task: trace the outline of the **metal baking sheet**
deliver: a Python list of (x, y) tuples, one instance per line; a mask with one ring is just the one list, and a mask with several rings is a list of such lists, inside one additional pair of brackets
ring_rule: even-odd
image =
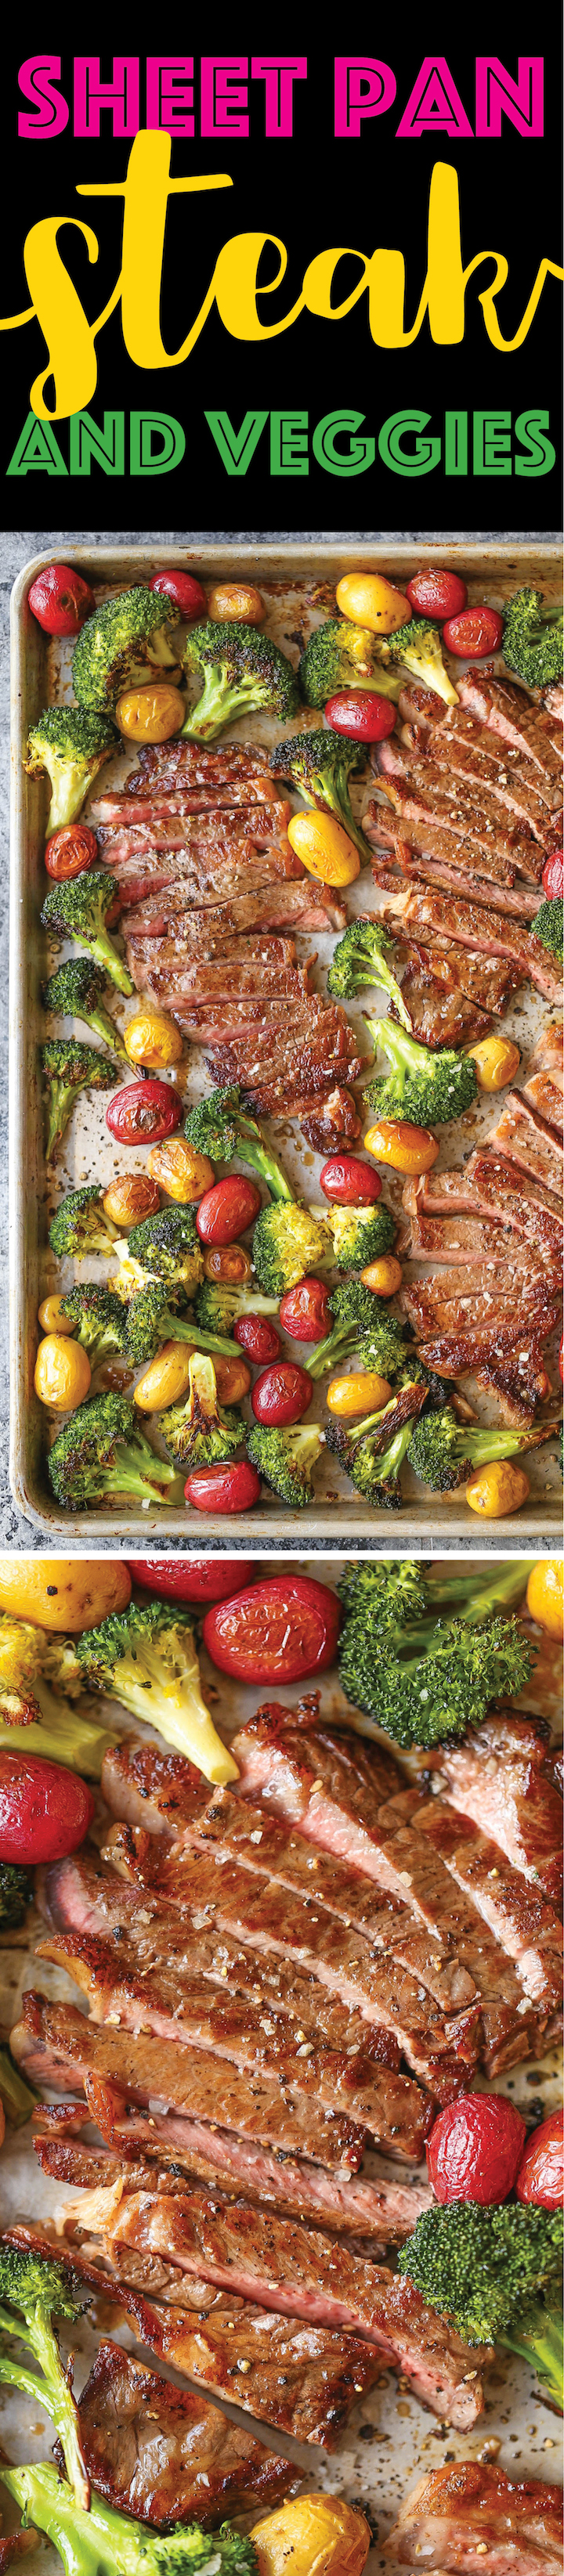
[[(494, 2459), (508, 2476), (560, 2482), (563, 2428), (547, 2403), (535, 2393), (532, 2376), (521, 2362), (502, 2355), (486, 2378), (484, 2413), (467, 2436), (443, 2426), (418, 2402), (407, 2384), (386, 2371), (370, 2393), (357, 2401), (335, 2452), (300, 2445), (257, 2422), (251, 2425), (258, 2437), (297, 2462), (309, 2490), (340, 2493), (369, 2514), (374, 2535), (366, 2576), (399, 2576), (395, 2563), (381, 2554), (404, 2497), (418, 2479), (452, 2459)], [(0, 2224), (53, 2220), (64, 2189), (41, 2176), (26, 2129), (8, 2137), (0, 2152)], [(81, 2008), (82, 2000), (64, 1973), (33, 1959), (34, 1942), (21, 1938), (12, 1948), (0, 1940), (0, 2020), (13, 2027), (22, 1990), (33, 1984)], [(28, 2403), (0, 2388), (0, 2443), (12, 2462), (49, 2457), (50, 2427)], [(561, 2101), (561, 2057), (555, 2052), (543, 2062), (517, 2068), (495, 2086), (538, 2121)], [(138, 2353), (154, 2368), (159, 2367), (145, 2347), (140, 2347), (107, 2296), (99, 2303), (97, 2334), (85, 2319), (73, 2330), (76, 2388), (83, 2386), (101, 2332)], [(561, 1654), (543, 1637), (536, 1676), (523, 1695), (528, 1707), (551, 1719), (556, 1734), (561, 1730)], [(255, 1711), (259, 1694), (220, 1677), (201, 1652), (205, 1694), (211, 1684), (222, 1732), (229, 1735)], [(322, 1714), (328, 1721), (344, 1703), (332, 1673), (320, 1677)], [(376, 2155), (366, 2158), (366, 2173), (397, 2178), (398, 2167)], [(319, 1560), (285, 1560), (278, 1570), (319, 1574)], [(331, 1584), (337, 1583), (347, 1560), (330, 1555), (324, 1569)], [(442, 1569), (449, 1578), (468, 1571), (467, 1558), (448, 1557)], [(59, 2559), (41, 2554), (46, 2576), (61, 2576)], [(225, 2409), (235, 2420), (249, 2428), (252, 2419), (233, 2406)], [(284, 1689), (284, 1700), (292, 1704), (301, 1696), (299, 1683)], [(179, 2385), (186, 2385), (176, 2371), (165, 2373)], [(498, 1560), (486, 1558), (488, 1576)], [(8, 2501), (3, 2528), (11, 2520)]]
[[(10, 1054), (11, 1072), (11, 1425), (10, 1470), (12, 1490), (20, 1512), (49, 1538), (64, 1535), (87, 1544), (95, 1536), (195, 1538), (202, 1534), (201, 1517), (184, 1505), (66, 1515), (49, 1494), (45, 1467), (46, 1421), (33, 1389), (39, 1301), (62, 1280), (47, 1243), (49, 1217), (62, 1189), (98, 1177), (108, 1186), (111, 1152), (115, 1170), (138, 1168), (128, 1148), (110, 1147), (102, 1102), (80, 1094), (58, 1161), (56, 1191), (46, 1173), (36, 1050), (47, 1029), (39, 988), (51, 965), (39, 918), (45, 887), (43, 866), (45, 787), (26, 777), (21, 761), (29, 726), (47, 698), (70, 693), (71, 646), (49, 643), (28, 608), (28, 589), (48, 555), (41, 555), (25, 566), (12, 593), (12, 822)], [(432, 1496), (404, 1469), (405, 1506), (402, 1516), (380, 1515), (363, 1503), (328, 1455), (316, 1474), (316, 1503), (304, 1513), (293, 1513), (266, 1493), (257, 1511), (229, 1520), (229, 1537), (247, 1542), (256, 1537), (264, 1548), (296, 1544), (297, 1532), (331, 1544), (336, 1526), (379, 1549), (393, 1539), (440, 1544), (441, 1536), (475, 1542), (474, 1520), (461, 1494)], [(307, 613), (314, 623), (327, 609), (313, 595), (317, 584), (332, 584), (361, 560), (365, 569), (383, 567), (403, 586), (420, 559), (422, 548), (370, 546), (237, 547), (236, 567), (242, 578), (257, 581), (268, 604), (267, 629), (297, 659), (296, 631)], [(484, 594), (497, 606), (520, 584), (534, 582), (551, 596), (559, 596), (559, 551), (554, 547), (479, 546), (461, 542), (425, 548), (427, 558), (463, 570), (471, 600)], [(197, 565), (207, 581), (234, 577), (234, 555), (213, 546), (152, 548), (150, 544), (130, 548), (72, 547), (69, 558), (99, 591), (147, 580), (159, 564)], [(503, 1544), (527, 1544), (561, 1525), (561, 1485), (556, 1455), (541, 1450), (526, 1461), (531, 1490), (527, 1508), (503, 1521)], [(295, 1188), (310, 1201), (318, 1200), (320, 1163), (293, 1122), (278, 1121), (273, 1135)], [(454, 1122), (442, 1131), (439, 1171), (490, 1132), (499, 1115), (500, 1098), (482, 1096), (460, 1126)], [(539, 996), (523, 986), (503, 1025), (528, 1055), (544, 1008)], [(269, 745), (281, 730), (271, 719), (249, 717), (232, 730), (232, 738)], [(182, 1073), (189, 1102), (206, 1086), (203, 1051), (189, 1047)], [(371, 873), (365, 870), (348, 893), (351, 910), (370, 907)], [(334, 942), (320, 934), (314, 978), (321, 990)], [(131, 750), (108, 763), (103, 780), (122, 779), (132, 765)], [(212, 1545), (226, 1524), (206, 1515), (205, 1538)], [(100, 1261), (81, 1264), (80, 1277), (107, 1275)], [(384, 1197), (399, 1206), (399, 1188), (392, 1175), (384, 1184)], [(324, 1420), (323, 1391), (317, 1388), (310, 1418)], [(298, 957), (311, 953), (312, 939), (297, 939)], [(385, 1013), (385, 996), (373, 996), (373, 1012)], [(477, 1414), (487, 1417), (488, 1405), (478, 1393)], [(128, 1008), (117, 996), (117, 1017), (122, 1023)], [(350, 1012), (362, 1034), (361, 1005)], [(64, 1265), (66, 1287), (72, 1283), (72, 1264)]]

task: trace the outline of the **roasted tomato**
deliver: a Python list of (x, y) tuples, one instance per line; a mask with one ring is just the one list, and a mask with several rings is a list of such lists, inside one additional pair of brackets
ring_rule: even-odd
[(260, 1477), (247, 1459), (228, 1465), (217, 1465), (194, 1471), (187, 1478), (184, 1489), (186, 1500), (196, 1509), (223, 1517), (227, 1513), (250, 1510), (261, 1497)]
[(325, 1585), (312, 1578), (290, 1575), (286, 1577), (270, 1576), (206, 1613), (203, 1636), (211, 1660), (225, 1673), (252, 1684), (289, 1684), (327, 1668), (335, 1661), (342, 1614), (336, 1594)]
[(425, 616), (436, 623), (456, 616), (466, 609), (468, 593), (465, 583), (456, 573), (439, 567), (427, 566), (418, 571), (406, 586), (406, 595), (416, 616)]
[(394, 729), (396, 713), (395, 705), (375, 691), (358, 689), (337, 694), (328, 701), (325, 708), (325, 715), (330, 726), (340, 732), (366, 742), (377, 741), (389, 735)]
[(183, 1600), (212, 1602), (229, 1597), (252, 1582), (255, 1570), (254, 1561), (243, 1557), (235, 1559), (168, 1559), (160, 1557), (147, 1560), (134, 1558), (128, 1561), (130, 1574), (135, 1583), (172, 1601)]
[(503, 633), (503, 620), (500, 614), (487, 605), (483, 604), (465, 610), (459, 615), (449, 618), (443, 628), (443, 640), (449, 650), (459, 657), (478, 659), (483, 658), (500, 649)]
[(285, 1426), (298, 1422), (309, 1409), (313, 1396), (313, 1383), (311, 1377), (294, 1362), (278, 1361), (264, 1371), (255, 1384), (251, 1399), (253, 1411), (258, 1423)]
[(89, 1829), (96, 1808), (93, 1794), (82, 1778), (67, 1768), (35, 1756), (0, 1751), (0, 1861), (31, 1866), (64, 1857), (77, 1849)]
[(267, 1317), (252, 1313), (239, 1317), (233, 1327), (233, 1337), (244, 1351), (253, 1364), (258, 1365), (273, 1361), (279, 1357), (281, 1346), (279, 1334), (274, 1326)]
[(513, 2190), (521, 2162), (526, 2131), (524, 2121), (506, 2097), (492, 2093), (470, 2094), (461, 2095), (440, 2113), (431, 2131), (426, 2148), (429, 2175), (436, 2198), (441, 2204), (461, 2200), (487, 2205), (503, 2202)]
[(148, 586), (154, 592), (167, 594), (177, 608), (179, 617), (184, 621), (191, 621), (207, 616), (207, 604), (205, 592), (201, 584), (195, 577), (176, 569), (171, 568), (160, 572), (153, 576)]
[(228, 1246), (255, 1221), (261, 1205), (261, 1195), (258, 1187), (241, 1173), (227, 1175), (206, 1191), (198, 1206), (196, 1217), (197, 1230), (201, 1241), (207, 1245)]
[(353, 1155), (334, 1155), (326, 1161), (320, 1173), (320, 1186), (327, 1198), (343, 1205), (362, 1205), (375, 1203), (381, 1194), (382, 1185), (377, 1174), (365, 1163)]
[(50, 876), (58, 883), (75, 877), (98, 862), (98, 846), (95, 833), (85, 824), (76, 822), (60, 828), (51, 836), (46, 845), (44, 855), (46, 868)]
[(530, 2134), (518, 2172), (515, 2186), (518, 2200), (553, 2211), (561, 2207), (564, 2201), (564, 2111), (560, 2108)]
[(564, 854), (562, 850), (552, 852), (545, 862), (542, 873), (542, 884), (545, 895), (549, 899), (561, 898), (564, 892)]
[(113, 1096), (106, 1113), (106, 1123), (117, 1142), (133, 1146), (143, 1141), (155, 1143), (170, 1135), (181, 1123), (183, 1103), (176, 1089), (170, 1084), (148, 1078), (144, 1081), (126, 1086)]
[(47, 634), (59, 636), (77, 635), (85, 620), (94, 612), (96, 605), (95, 595), (90, 587), (74, 569), (61, 564), (45, 567), (35, 579), (28, 594), (29, 605), (37, 621)]
[(332, 1329), (332, 1320), (329, 1304), (329, 1290), (323, 1282), (312, 1276), (305, 1276), (299, 1283), (283, 1294), (280, 1305), (280, 1323), (290, 1336), (306, 1343), (317, 1343), (323, 1340)]

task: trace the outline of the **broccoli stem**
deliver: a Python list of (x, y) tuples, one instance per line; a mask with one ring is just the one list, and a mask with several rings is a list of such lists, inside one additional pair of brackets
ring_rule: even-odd
[[(62, 2560), (67, 2576), (115, 2576), (139, 2576), (139, 2525), (122, 2517), (93, 2494), (89, 2508), (80, 2510), (71, 2490), (66, 2488), (55, 2467), (39, 2464), (15, 2469), (0, 2468), (1, 2480), (20, 2506), (26, 2527), (29, 2522), (46, 2534)], [(145, 2528), (143, 2538), (147, 2550), (148, 2534)]]
[(531, 2320), (529, 2329), (521, 2335), (505, 2331), (496, 2336), (496, 2342), (524, 2359), (535, 2372), (541, 2387), (561, 2414), (564, 2410), (564, 2373), (563, 2320), (561, 2311), (546, 2311), (539, 2303), (532, 2318), (530, 2309), (526, 2310)]
[(238, 1111), (236, 1123), (241, 1140), (239, 1150), (241, 1159), (259, 1174), (266, 1184), (274, 1200), (293, 1201), (293, 1192), (287, 1179), (276, 1159), (269, 1151), (265, 1141), (257, 1139), (255, 1122), (245, 1118), (243, 1111)]
[(406, 1028), (400, 1028), (387, 1019), (383, 1020), (368, 1019), (368, 1027), (376, 1048), (380, 1047), (392, 1063), (397, 1074), (399, 1087), (403, 1089), (407, 1073), (425, 1079), (426, 1072), (432, 1077), (432, 1059), (427, 1048), (415, 1040)]
[(119, 1730), (97, 1725), (83, 1719), (56, 1702), (41, 1677), (34, 1685), (34, 1696), (46, 1722), (19, 1727), (4, 1723), (0, 1712), (0, 1745), (10, 1750), (37, 1755), (70, 1768), (87, 1777), (100, 1778), (104, 1754), (118, 1739)]
[(472, 1595), (466, 1608), (461, 1608), (460, 1615), (465, 1624), (474, 1625), (484, 1620), (501, 1605), (508, 1607), (512, 1602), (520, 1599), (525, 1593), (529, 1578), (537, 1560), (523, 1558), (517, 1562), (513, 1561), (503, 1570), (494, 1574), (484, 1586), (480, 1585)]
[(223, 679), (221, 665), (217, 664), (206, 671), (203, 690), (197, 703), (189, 712), (181, 729), (180, 739), (210, 740), (248, 710), (253, 711), (257, 704), (257, 681), (254, 673), (230, 689), (226, 689)]
[(335, 1326), (330, 1334), (315, 1346), (311, 1357), (302, 1364), (315, 1381), (333, 1366), (334, 1360), (345, 1358), (360, 1345), (366, 1334), (362, 1332), (362, 1326), (349, 1326), (345, 1329)]
[[(36, 2096), (17, 2070), (7, 2048), (0, 2047), (0, 2097), (7, 2119), (14, 2128), (20, 2127), (29, 2120), (36, 2103)], [(22, 1735), (30, 1731), (21, 1729)]]
[(78, 2411), (61, 2357), (54, 2329), (41, 2304), (38, 2300), (33, 2311), (26, 2311), (25, 2322), (0, 2306), (0, 2331), (30, 2342), (32, 2350), (44, 2373), (46, 2387), (26, 2370), (22, 2374), (19, 2362), (10, 2366), (6, 2356), (0, 2368), (0, 2377), (22, 2386), (44, 2405), (55, 2426), (63, 2448), (66, 2468), (72, 2494), (70, 2501), (74, 2513), (77, 2504), (88, 2513), (91, 2491), (82, 2448)]
[(120, 957), (110, 938), (102, 930), (90, 938), (85, 930), (83, 936), (87, 941), (89, 953), (96, 963), (100, 965), (119, 991), (128, 998), (134, 993), (133, 981), (125, 964)]

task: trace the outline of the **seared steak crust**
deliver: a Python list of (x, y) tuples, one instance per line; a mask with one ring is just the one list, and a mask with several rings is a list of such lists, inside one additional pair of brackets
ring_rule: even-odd
[(227, 2514), (273, 2503), (296, 2491), (300, 2481), (290, 2462), (271, 2451), (205, 2400), (162, 2379), (109, 2339), (100, 2344), (94, 2365), (80, 2398), (80, 2423), (85, 2463), (94, 2487), (114, 2508), (154, 2526), (196, 2520), (206, 2529)]
[(422, 2478), (403, 2504), (397, 2521), (386, 2542), (384, 2554), (403, 2567), (434, 2567), (453, 2572), (453, 2576), (476, 2576), (476, 2554), (484, 2554), (491, 2576), (559, 2576), (562, 2560), (562, 2489), (534, 2480), (513, 2483), (496, 2464), (467, 2460), (444, 2465)]

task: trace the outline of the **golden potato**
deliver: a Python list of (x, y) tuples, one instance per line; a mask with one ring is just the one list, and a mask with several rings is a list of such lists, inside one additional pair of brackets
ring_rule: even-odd
[(53, 1557), (0, 1556), (0, 1609), (54, 1632), (76, 1632), (95, 1626), (111, 1613), (124, 1611), (131, 1597), (131, 1582), (127, 1566), (119, 1559), (59, 1560)]
[(166, 1195), (185, 1204), (198, 1201), (207, 1189), (212, 1186), (215, 1178), (214, 1167), (208, 1156), (197, 1151), (182, 1136), (173, 1136), (152, 1147), (148, 1159), (148, 1170), (154, 1180), (158, 1182)]
[(75, 1330), (75, 1323), (62, 1313), (62, 1300), (60, 1294), (52, 1294), (44, 1299), (38, 1310), (38, 1320), (45, 1334), (56, 1333), (71, 1336)]
[(339, 886), (354, 882), (360, 871), (359, 853), (342, 826), (329, 811), (318, 809), (292, 814), (287, 830), (288, 839), (294, 852), (308, 871), (327, 884)]
[(361, 1272), (361, 1280), (374, 1294), (387, 1299), (396, 1293), (402, 1283), (402, 1272), (400, 1262), (394, 1255), (389, 1254), (381, 1256)]
[(103, 1197), (104, 1210), (109, 1219), (125, 1233), (148, 1216), (157, 1212), (160, 1207), (160, 1192), (155, 1180), (142, 1173), (135, 1173), (130, 1175), (122, 1174), (110, 1184)]
[(262, 2523), (253, 2527), (251, 2535), (256, 2549), (261, 2576), (362, 2576), (371, 2543), (370, 2530), (364, 2516), (340, 2497), (317, 2494), (293, 2500), (272, 2512)]
[(519, 1509), (528, 1497), (530, 1489), (526, 1473), (513, 1459), (488, 1463), (475, 1471), (465, 1488), (466, 1500), (471, 1509), (488, 1519), (496, 1519)]
[(70, 1413), (83, 1402), (88, 1395), (91, 1383), (91, 1369), (89, 1359), (83, 1346), (58, 1331), (52, 1331), (39, 1343), (34, 1374), (34, 1390), (41, 1402), (57, 1412)]
[(142, 1411), (150, 1414), (181, 1402), (187, 1393), (189, 1385), (189, 1365), (194, 1346), (188, 1342), (176, 1342), (172, 1339), (164, 1343), (145, 1369), (134, 1390), (134, 1402)]
[(564, 1561), (547, 1558), (538, 1561), (529, 1577), (526, 1596), (527, 1608), (533, 1620), (544, 1629), (551, 1638), (561, 1641), (564, 1633), (563, 1602)]
[(186, 710), (186, 701), (180, 690), (169, 682), (153, 682), (132, 687), (118, 699), (115, 711), (115, 721), (121, 733), (132, 740), (159, 744), (178, 733), (183, 723)]
[(412, 611), (407, 597), (381, 574), (360, 572), (343, 577), (337, 586), (336, 597), (338, 608), (346, 618), (384, 636), (397, 630), (411, 619)]
[(266, 613), (264, 603), (259, 591), (256, 586), (234, 581), (228, 581), (210, 588), (207, 603), (209, 617), (216, 622), (243, 622), (254, 627), (262, 624)]
[(181, 1059), (183, 1051), (182, 1035), (175, 1021), (167, 1014), (148, 1006), (143, 1007), (128, 1020), (124, 1032), (124, 1043), (131, 1063), (158, 1069), (165, 1068)]

